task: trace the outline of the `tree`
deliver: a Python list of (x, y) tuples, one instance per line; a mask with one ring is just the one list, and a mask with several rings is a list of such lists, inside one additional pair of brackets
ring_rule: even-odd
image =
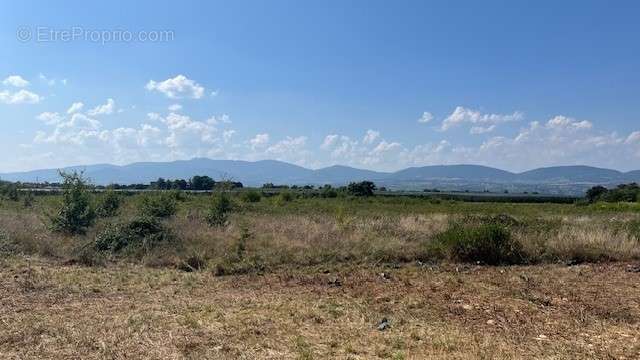
[(600, 199), (602, 195), (607, 193), (608, 189), (602, 186), (596, 186), (587, 190), (586, 195), (587, 200), (591, 203), (595, 202), (599, 199)]
[(195, 190), (212, 190), (214, 187), (216, 183), (211, 177), (207, 176), (201, 176), (195, 175), (190, 181), (190, 189)]
[(370, 181), (364, 181), (360, 182), (353, 182), (348, 185), (347, 190), (350, 195), (357, 196), (372, 196), (376, 187), (374, 183)]
[(90, 196), (86, 186), (86, 181), (83, 177), (83, 174), (78, 172), (68, 173), (61, 171), (59, 173), (64, 180), (62, 186), (63, 191), (62, 198), (62, 203), (56, 214), (51, 217), (51, 224), (54, 231), (62, 232), (72, 234), (79, 234), (83, 233), (94, 223), (96, 215), (94, 210), (91, 205)]

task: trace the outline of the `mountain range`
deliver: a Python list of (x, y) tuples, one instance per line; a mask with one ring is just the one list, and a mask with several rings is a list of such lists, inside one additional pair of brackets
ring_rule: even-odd
[[(148, 183), (161, 177), (167, 179), (187, 179), (195, 175), (208, 175), (215, 179), (223, 178), (241, 182), (250, 186), (258, 186), (265, 183), (284, 184), (323, 184), (342, 185), (352, 181), (370, 180), (381, 186), (397, 189), (413, 190), (428, 187), (440, 187), (451, 190), (490, 190), (541, 191), (553, 193), (581, 193), (587, 188), (596, 184), (611, 185), (628, 182), (640, 182), (640, 170), (628, 172), (585, 166), (561, 166), (540, 168), (520, 173), (515, 173), (485, 166), (475, 165), (442, 165), (413, 167), (394, 172), (379, 172), (338, 165), (314, 170), (281, 161), (265, 160), (255, 162), (231, 160), (217, 160), (202, 158), (168, 162), (140, 162), (122, 166), (106, 164), (75, 166), (61, 169), (67, 171), (84, 171), (85, 176), (95, 184), (104, 185), (114, 183), (124, 184), (141, 183)], [(56, 182), (60, 180), (57, 169), (44, 169), (31, 171), (0, 174), (1, 180), (28, 182)]]

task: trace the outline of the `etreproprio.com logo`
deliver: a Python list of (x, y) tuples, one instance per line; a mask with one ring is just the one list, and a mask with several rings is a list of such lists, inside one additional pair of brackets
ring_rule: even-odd
[(17, 27), (16, 34), (17, 40), (21, 42), (71, 42), (82, 41), (102, 44), (113, 43), (142, 42), (167, 42), (175, 40), (175, 34), (173, 30), (147, 30), (134, 31), (123, 29), (106, 29), (101, 30), (93, 29), (87, 29), (83, 27), (77, 26), (62, 29), (42, 26), (33, 27), (25, 26)]

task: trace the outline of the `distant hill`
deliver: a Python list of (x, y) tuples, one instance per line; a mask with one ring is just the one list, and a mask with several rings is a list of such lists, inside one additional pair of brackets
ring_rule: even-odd
[[(342, 185), (353, 181), (370, 180), (388, 187), (398, 189), (421, 189), (427, 187), (436, 187), (444, 189), (457, 189), (533, 191), (579, 194), (593, 184), (612, 185), (627, 182), (640, 182), (640, 170), (625, 173), (614, 170), (585, 166), (563, 166), (540, 168), (518, 174), (486, 166), (472, 165), (442, 165), (407, 168), (393, 173), (379, 172), (338, 165), (315, 170), (284, 162), (272, 160), (255, 161), (217, 160), (203, 158), (166, 162), (142, 162), (121, 166), (106, 164), (68, 167), (62, 170), (71, 170), (84, 171), (85, 175), (95, 184), (106, 185), (112, 183), (128, 184), (137, 183), (148, 183), (160, 177), (167, 179), (188, 179), (195, 175), (207, 175), (217, 179), (224, 178), (242, 182), (250, 186), (259, 186), (265, 183), (286, 184)], [(60, 181), (57, 168), (24, 172), (0, 174), (0, 180), (30, 182), (55, 182)]]
[(440, 179), (463, 180), (491, 181), (504, 182), (513, 181), (517, 176), (510, 172), (485, 166), (473, 165), (437, 165), (435, 166), (413, 167), (393, 173), (390, 178), (398, 180), (411, 181)]
[(521, 181), (538, 182), (580, 182), (603, 183), (619, 181), (623, 181), (624, 173), (614, 170), (585, 166), (559, 166), (557, 167), (549, 167), (536, 169), (524, 172), (517, 175), (517, 180)]

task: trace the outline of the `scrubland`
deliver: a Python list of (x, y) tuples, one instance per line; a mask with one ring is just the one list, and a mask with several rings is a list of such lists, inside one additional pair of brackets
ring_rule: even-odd
[[(58, 211), (61, 199), (58, 195), (38, 195), (28, 202), (2, 200), (0, 210), (0, 358), (10, 358), (128, 358), (550, 358), (640, 358), (640, 208), (635, 204), (541, 204), (469, 203), (433, 199), (367, 197), (307, 198), (293, 195), (261, 197), (231, 194), (224, 216), (212, 223), (210, 216), (215, 195), (168, 193), (120, 196), (116, 212), (102, 214), (84, 230), (74, 234), (52, 229), (52, 218)], [(97, 205), (100, 195), (90, 195)]]

